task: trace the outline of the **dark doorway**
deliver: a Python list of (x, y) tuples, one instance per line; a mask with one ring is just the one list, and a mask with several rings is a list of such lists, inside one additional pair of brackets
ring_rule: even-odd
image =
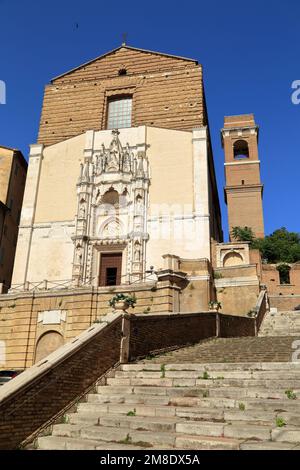
[(122, 256), (122, 253), (108, 253), (110, 254), (102, 253), (101, 256), (100, 272), (99, 281), (99, 286), (111, 286), (120, 285), (121, 283)]

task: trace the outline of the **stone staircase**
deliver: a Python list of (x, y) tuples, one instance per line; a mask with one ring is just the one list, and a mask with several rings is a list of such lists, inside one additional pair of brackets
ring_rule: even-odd
[(261, 449), (300, 449), (300, 363), (291, 363), (291, 341), (296, 338), (267, 337), (262, 338), (217, 339), (208, 341), (132, 364), (123, 364), (107, 378), (105, 385), (100, 384), (77, 405), (76, 409), (66, 414), (63, 419), (36, 440), (35, 447), (42, 449), (127, 449), (238, 449), (242, 450)]
[(294, 311), (287, 311), (285, 312), (278, 312), (274, 314), (271, 312), (267, 312), (261, 327), (259, 334), (259, 336), (300, 336), (300, 312)]

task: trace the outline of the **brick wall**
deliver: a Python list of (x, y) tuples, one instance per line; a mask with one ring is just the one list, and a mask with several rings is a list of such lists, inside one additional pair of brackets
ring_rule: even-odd
[(270, 295), (270, 306), (276, 308), (280, 311), (293, 311), (296, 307), (300, 305), (300, 295)]
[(251, 336), (255, 336), (255, 320), (252, 318), (231, 316), (225, 315), (220, 315), (220, 334), (219, 336), (223, 338), (238, 337)]
[(214, 313), (201, 314), (189, 314), (175, 315), (177, 314), (164, 315), (134, 316), (130, 322), (130, 360), (173, 347), (179, 347), (189, 344), (193, 344), (203, 339), (216, 336), (216, 317)]
[[(62, 335), (64, 342), (70, 341), (91, 326), (95, 320), (105, 316), (110, 309), (107, 302), (117, 293), (112, 288), (104, 289), (87, 288), (74, 290), (23, 292), (19, 294), (12, 294), (0, 296), (0, 339), (6, 343), (6, 364), (0, 367), (25, 369), (34, 363), (36, 346), (40, 337), (49, 330), (56, 331)], [(173, 311), (173, 288), (149, 283), (144, 285), (128, 286), (121, 287), (118, 291), (134, 293), (137, 299), (137, 307), (130, 312), (141, 313), (148, 310), (152, 313)], [(38, 321), (39, 312), (48, 310), (61, 310), (66, 312), (66, 322), (62, 321), (60, 325), (54, 325), (48, 326)]]
[(102, 375), (119, 361), (120, 353), (121, 323), (121, 315), (111, 323), (93, 326), (91, 332), (86, 332), (71, 343), (64, 346), (33, 367), (17, 377), (0, 389), (0, 449), (12, 449), (17, 447), (21, 442), (58, 413), (67, 405), (86, 391)]
[[(51, 145), (82, 133), (90, 129), (101, 130), (106, 128), (106, 116), (107, 101), (110, 96), (129, 93), (133, 98), (132, 126), (144, 125), (181, 130), (189, 130), (207, 124), (202, 81), (202, 68), (196, 61), (164, 56), (157, 54), (124, 47), (120, 49), (53, 80), (45, 89), (44, 101), (40, 123), (38, 142), (47, 145)], [(119, 70), (125, 68), (127, 75), (118, 75)]]

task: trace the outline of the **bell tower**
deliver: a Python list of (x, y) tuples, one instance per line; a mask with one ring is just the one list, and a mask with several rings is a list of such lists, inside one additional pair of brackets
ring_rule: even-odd
[(253, 113), (248, 115), (230, 116), (224, 118), (224, 127), (221, 131), (222, 144), (225, 154), (225, 199), (228, 209), (228, 220), (229, 224), (230, 240), (232, 240), (231, 229), (236, 226), (251, 227), (255, 236), (260, 238), (264, 237), (264, 231), (263, 208), (262, 202), (263, 194), (263, 187), (260, 177), (260, 162), (258, 154), (258, 143), (259, 129), (255, 122)]

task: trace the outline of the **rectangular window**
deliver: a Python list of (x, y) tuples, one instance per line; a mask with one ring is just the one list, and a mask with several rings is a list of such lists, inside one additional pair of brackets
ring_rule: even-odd
[(108, 112), (107, 125), (107, 129), (113, 129), (126, 128), (131, 127), (132, 105), (132, 97), (128, 96), (124, 97), (121, 97), (109, 99), (108, 104)]

